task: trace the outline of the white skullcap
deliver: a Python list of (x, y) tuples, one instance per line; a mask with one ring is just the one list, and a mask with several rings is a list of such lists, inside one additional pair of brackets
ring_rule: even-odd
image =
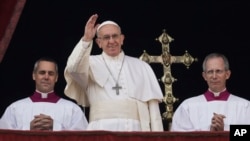
[(118, 27), (120, 26), (115, 22), (113, 21), (105, 21), (101, 23), (97, 29), (97, 33), (100, 29), (100, 28), (104, 26), (104, 25), (108, 25), (109, 24), (114, 25)]

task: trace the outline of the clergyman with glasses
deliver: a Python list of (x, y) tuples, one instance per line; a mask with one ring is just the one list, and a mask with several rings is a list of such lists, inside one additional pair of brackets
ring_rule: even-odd
[(250, 124), (250, 101), (244, 98), (237, 96), (233, 94), (228, 91), (226, 85), (226, 81), (230, 78), (231, 72), (229, 66), (229, 62), (227, 58), (223, 54), (219, 53), (211, 53), (205, 57), (202, 66), (203, 71), (202, 75), (205, 81), (207, 82), (208, 88), (206, 92), (200, 95), (189, 98), (185, 100), (179, 105), (174, 114), (172, 124), (171, 131), (229, 131), (232, 124)]
[[(90, 106), (89, 119), (89, 125), (86, 130), (98, 130), (121, 131), (163, 131), (163, 127), (159, 104), (163, 99), (163, 94), (156, 77), (150, 65), (140, 59), (126, 55), (122, 48), (125, 36), (122, 33), (120, 26), (114, 21), (105, 21), (100, 24), (96, 23), (98, 16), (97, 14), (93, 14), (86, 23), (84, 34), (73, 50), (68, 59), (64, 75), (67, 83), (65, 89), (65, 94), (75, 100), (84, 107)], [(94, 37), (98, 46), (102, 49), (102, 53), (98, 55), (91, 55), (91, 51), (93, 46)]]

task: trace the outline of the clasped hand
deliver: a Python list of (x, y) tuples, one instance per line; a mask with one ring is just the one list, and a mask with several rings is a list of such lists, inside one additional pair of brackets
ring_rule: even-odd
[(225, 116), (221, 114), (218, 114), (214, 113), (214, 117), (213, 115), (211, 122), (210, 131), (224, 131), (224, 120)]
[(34, 118), (30, 123), (30, 130), (53, 130), (53, 120), (50, 116), (42, 114), (38, 115), (35, 115)]

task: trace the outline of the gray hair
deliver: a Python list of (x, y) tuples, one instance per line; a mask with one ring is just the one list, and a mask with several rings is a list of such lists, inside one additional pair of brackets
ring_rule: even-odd
[(55, 64), (56, 73), (58, 74), (58, 66), (57, 62), (53, 59), (49, 57), (43, 57), (39, 59), (35, 62), (33, 70), (33, 74), (34, 73), (37, 71), (39, 63), (42, 61), (44, 61), (51, 62)]
[(214, 58), (222, 58), (224, 62), (225, 66), (225, 70), (229, 70), (230, 69), (229, 64), (229, 62), (226, 56), (220, 53), (210, 53), (212, 54), (208, 54), (205, 58), (203, 62), (202, 67), (203, 71), (206, 71), (206, 64), (209, 59)]

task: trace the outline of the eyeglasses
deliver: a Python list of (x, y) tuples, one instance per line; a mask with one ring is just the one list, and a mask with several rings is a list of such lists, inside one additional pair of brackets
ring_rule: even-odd
[(105, 41), (109, 41), (112, 37), (113, 40), (117, 40), (120, 36), (122, 34), (113, 34), (111, 35), (104, 35), (103, 37), (99, 37), (97, 38), (101, 39)]
[(217, 69), (218, 70), (209, 70), (204, 72), (208, 75), (213, 75), (214, 73), (217, 74), (221, 74), (225, 72), (225, 70), (221, 70)]

